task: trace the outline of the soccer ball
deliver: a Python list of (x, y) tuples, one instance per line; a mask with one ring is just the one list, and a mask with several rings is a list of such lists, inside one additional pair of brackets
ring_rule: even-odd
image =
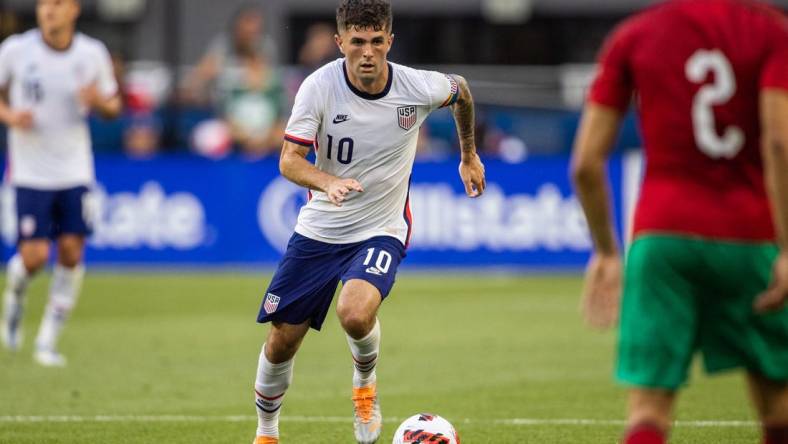
[(392, 444), (460, 444), (460, 438), (452, 425), (445, 419), (437, 415), (429, 414), (417, 414), (405, 420), (399, 427), (395, 433)]

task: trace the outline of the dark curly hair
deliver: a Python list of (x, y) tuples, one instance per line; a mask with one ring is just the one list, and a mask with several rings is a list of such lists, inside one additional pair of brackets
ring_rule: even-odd
[(336, 15), (337, 27), (339, 31), (350, 29), (352, 27), (362, 29), (369, 28), (375, 31), (386, 30), (391, 31), (393, 19), (390, 2), (386, 0), (342, 0), (336, 11)]

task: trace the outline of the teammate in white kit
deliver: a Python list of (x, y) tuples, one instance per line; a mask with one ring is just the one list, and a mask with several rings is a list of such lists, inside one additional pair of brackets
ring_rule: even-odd
[(53, 273), (48, 303), (35, 341), (34, 359), (43, 366), (63, 366), (66, 360), (55, 347), (64, 323), (75, 305), (84, 272), (82, 261), (85, 238), (90, 232), (91, 209), (88, 200), (89, 189), (95, 181), (91, 143), (86, 118), (91, 109), (107, 117), (114, 117), (121, 112), (121, 103), (108, 51), (101, 42), (76, 32), (75, 27), (80, 8), (79, 0), (38, 0), (36, 7), (38, 28), (9, 38), (0, 45), (0, 87), (5, 92), (0, 100), (0, 120), (10, 128), (8, 140), (9, 155), (5, 179), (15, 187), (19, 238), (17, 252), (8, 263), (0, 336), (7, 349), (16, 350), (21, 346), (20, 322), (22, 318), (25, 290), (31, 278), (46, 265), (50, 254), (50, 240), (57, 242), (57, 261)]
[[(294, 355), (309, 328), (320, 329), (340, 280), (343, 284), (336, 311), (348, 341), (355, 366), (353, 378), (354, 432), (358, 443), (375, 443), (381, 434), (382, 418), (377, 396), (375, 369), (380, 343), (380, 326), (377, 319), (378, 308), (391, 289), (399, 263), (405, 255), (411, 227), (408, 191), (419, 128), (430, 112), (444, 106), (451, 106), (456, 120), (462, 152), (459, 172), (469, 197), (478, 197), (485, 189), (484, 168), (475, 151), (473, 101), (466, 81), (458, 76), (418, 70), (387, 62), (387, 55), (393, 42), (391, 6), (386, 0), (343, 0), (337, 10), (337, 43), (345, 58), (329, 63), (308, 77), (299, 89), (288, 125), (279, 167), (284, 177), (310, 190), (310, 201), (301, 210), (293, 237), (265, 295), (257, 322), (273, 322), (260, 354), (255, 387), (258, 422), (256, 444), (278, 443), (278, 419), (283, 397), (292, 379)], [(313, 146), (316, 152), (315, 166), (304, 159)]]

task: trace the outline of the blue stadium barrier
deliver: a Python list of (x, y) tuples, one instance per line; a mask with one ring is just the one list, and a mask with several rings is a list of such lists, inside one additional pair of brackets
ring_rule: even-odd
[[(188, 156), (168, 156), (145, 161), (134, 161), (118, 156), (99, 156), (96, 161), (99, 185), (91, 197), (91, 209), (98, 217), (86, 256), (89, 264), (110, 265), (275, 265), (291, 233), (299, 209), (306, 199), (306, 191), (280, 177), (276, 160), (249, 162), (236, 158), (214, 161)], [(587, 261), (591, 245), (582, 211), (570, 187), (567, 173), (568, 157), (532, 157), (522, 164), (510, 164), (487, 159), (488, 190), (481, 199), (466, 199), (457, 172), (457, 161), (416, 163), (412, 177), (411, 206), (414, 219), (414, 233), (405, 264), (409, 266), (451, 267), (478, 267), (579, 268)], [(624, 157), (616, 157), (609, 163), (617, 215), (625, 214), (627, 163)], [(1, 200), (3, 241), (8, 256), (14, 243), (13, 191), (5, 189)]]

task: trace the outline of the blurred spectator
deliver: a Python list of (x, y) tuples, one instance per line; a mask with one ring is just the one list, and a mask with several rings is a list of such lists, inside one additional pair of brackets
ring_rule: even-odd
[(115, 77), (121, 91), (124, 107), (122, 119), (122, 141), (123, 151), (131, 158), (150, 158), (159, 151), (162, 125), (155, 111), (156, 104), (150, 94), (128, 81), (126, 64), (123, 56), (115, 51), (111, 55)]
[(325, 64), (342, 56), (335, 41), (336, 25), (321, 22), (310, 25), (307, 29), (305, 36), (305, 41), (298, 53), (298, 64), (286, 74), (286, 88), (288, 99), (288, 108), (292, 108), (293, 103), (296, 94), (301, 84), (306, 77)]
[(335, 27), (326, 23), (316, 23), (308, 28), (306, 32), (306, 40), (304, 44), (300, 49), (298, 58), (300, 66), (304, 70), (304, 74), (307, 75), (327, 63), (341, 56), (335, 40)]
[(157, 154), (159, 150), (162, 125), (157, 116), (152, 113), (131, 114), (123, 134), (124, 144), (124, 151), (129, 157), (136, 158), (149, 158)]
[(0, 41), (5, 39), (5, 38), (18, 32), (19, 32), (19, 21), (17, 16), (15, 12), (11, 10), (0, 10)]
[(482, 156), (492, 156), (497, 157), (506, 162), (511, 163), (519, 163), (525, 161), (528, 156), (528, 148), (524, 141), (517, 136), (512, 134), (508, 134), (504, 129), (497, 125), (493, 116), (483, 111), (477, 114), (476, 139), (477, 149)]
[[(283, 137), (282, 111), (285, 99), (280, 70), (276, 62), (276, 49), (271, 39), (263, 33), (264, 16), (261, 9), (252, 3), (242, 7), (232, 19), (229, 32), (215, 37), (205, 54), (187, 81), (186, 96), (194, 103), (212, 104), (227, 126), (233, 141), (242, 154), (257, 158), (278, 151)], [(198, 130), (195, 135), (202, 134)]]

